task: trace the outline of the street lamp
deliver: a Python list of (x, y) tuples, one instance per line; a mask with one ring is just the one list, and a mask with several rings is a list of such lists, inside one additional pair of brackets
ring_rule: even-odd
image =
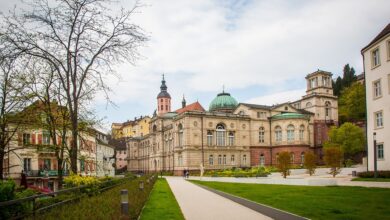
[(377, 178), (377, 151), (376, 136), (376, 132), (373, 133), (374, 149), (374, 178)]

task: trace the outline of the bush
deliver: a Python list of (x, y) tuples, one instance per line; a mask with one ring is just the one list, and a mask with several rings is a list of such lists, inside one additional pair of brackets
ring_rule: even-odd
[(316, 166), (317, 156), (312, 152), (307, 152), (306, 154), (305, 152), (304, 166), (307, 171), (307, 173), (311, 176), (315, 173), (315, 169), (318, 167)]
[[(363, 178), (374, 178), (374, 171), (369, 171), (367, 172), (361, 172), (357, 173), (357, 176)], [(378, 171), (377, 173), (377, 177), (380, 178), (390, 178), (390, 171)]]
[(328, 166), (331, 168), (330, 173), (334, 177), (338, 174), (339, 174), (341, 170), (341, 166), (343, 159), (343, 153), (340, 148), (336, 147), (326, 147), (328, 148), (324, 148), (324, 160), (327, 166)]
[(281, 152), (278, 157), (277, 160), (278, 161), (277, 166), (279, 170), (283, 176), (285, 179), (286, 177), (286, 176), (290, 174), (291, 164), (291, 156), (289, 152)]

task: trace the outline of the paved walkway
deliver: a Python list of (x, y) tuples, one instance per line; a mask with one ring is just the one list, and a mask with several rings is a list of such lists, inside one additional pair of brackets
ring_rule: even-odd
[(220, 219), (227, 220), (237, 220), (241, 219), (252, 220), (272, 219), (255, 211), (232, 201), (198, 186), (185, 180), (181, 177), (166, 177), (171, 189), (175, 196), (184, 215), (185, 219), (190, 220), (216, 220)]

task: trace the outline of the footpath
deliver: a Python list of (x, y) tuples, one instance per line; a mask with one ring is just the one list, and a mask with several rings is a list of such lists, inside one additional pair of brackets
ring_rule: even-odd
[(169, 184), (183, 213), (186, 220), (215, 220), (219, 219), (228, 220), (235, 220), (239, 219), (252, 220), (265, 220), (270, 218), (255, 211), (207, 190), (187, 181), (182, 177), (166, 177)]

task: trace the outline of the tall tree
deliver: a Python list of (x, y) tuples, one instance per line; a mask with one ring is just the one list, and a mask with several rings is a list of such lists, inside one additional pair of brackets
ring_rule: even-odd
[(350, 87), (344, 88), (339, 97), (339, 118), (342, 123), (347, 121), (352, 122), (354, 121), (365, 120), (366, 110), (365, 88), (362, 84), (354, 82)]
[(121, 9), (118, 13), (108, 7), (115, 1), (107, 0), (31, 0), (27, 2), (32, 10), (19, 14), (15, 13), (5, 19), (6, 26), (2, 29), (7, 41), (20, 51), (31, 56), (39, 58), (53, 67), (64, 90), (71, 121), (72, 141), (70, 154), (72, 171), (77, 173), (77, 142), (79, 134), (79, 113), (83, 100), (89, 101), (97, 91), (103, 90), (109, 99), (108, 94), (109, 88), (105, 82), (105, 76), (114, 74), (114, 66), (119, 62), (127, 61), (133, 63), (138, 57), (137, 49), (148, 39), (140, 27), (130, 22), (131, 15), (140, 7), (138, 3), (130, 10)]
[[(18, 64), (18, 57), (9, 53), (5, 54), (0, 52), (0, 179), (4, 179), (4, 161), (5, 155), (6, 155), (17, 149), (8, 147), (11, 142), (24, 123), (23, 121), (26, 117), (16, 117), (15, 114), (26, 106), (28, 98), (29, 98), (25, 90), (25, 84), (19, 77), (21, 68)], [(1, 52), (5, 52), (3, 49)]]
[(325, 148), (332, 147), (339, 147), (344, 153), (344, 158), (350, 158), (357, 153), (364, 151), (365, 139), (362, 129), (355, 125), (348, 122), (343, 124), (338, 128), (333, 126), (328, 133), (329, 139), (324, 145)]
[(349, 64), (346, 64), (343, 69), (343, 75), (342, 79), (340, 76), (332, 83), (333, 85), (334, 95), (339, 96), (344, 88), (349, 87), (352, 83), (356, 81), (357, 78), (356, 77), (354, 68), (349, 66)]

